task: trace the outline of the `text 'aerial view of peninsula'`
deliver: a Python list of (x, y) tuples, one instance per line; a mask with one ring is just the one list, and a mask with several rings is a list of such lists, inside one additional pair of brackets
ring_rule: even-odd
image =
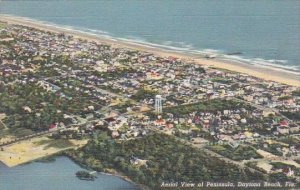
[(245, 190), (300, 190), (300, 1), (296, 0), (186, 0), (85, 0), (0, 0), (0, 190)]

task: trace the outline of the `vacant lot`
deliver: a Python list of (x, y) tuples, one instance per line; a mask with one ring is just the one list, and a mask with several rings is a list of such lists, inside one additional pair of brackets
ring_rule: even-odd
[(82, 146), (86, 144), (88, 140), (63, 140), (65, 139), (57, 140), (51, 139), (47, 137), (38, 137), (30, 140), (26, 140), (9, 146), (3, 148), (0, 153), (0, 161), (4, 163), (6, 165), (10, 167), (11, 167), (44, 157), (44, 156), (48, 156), (67, 149), (72, 148), (77, 148)]

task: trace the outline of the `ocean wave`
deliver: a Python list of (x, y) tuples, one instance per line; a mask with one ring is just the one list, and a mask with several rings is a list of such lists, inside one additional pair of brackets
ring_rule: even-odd
[(202, 50), (194, 48), (192, 45), (185, 45), (180, 47), (176, 46), (173, 45), (177, 43), (175, 43), (171, 41), (165, 41), (160, 44), (150, 42), (140, 38), (116, 38), (116, 39), (127, 43), (143, 45), (143, 46), (153, 48), (159, 48), (175, 52), (193, 54), (191, 55), (208, 56), (212, 56), (216, 59), (229, 61), (231, 62), (235, 62), (254, 65), (256, 66), (271, 67), (287, 71), (287, 72), (295, 74), (300, 75), (300, 66), (292, 65), (288, 65), (288, 61), (286, 60), (265, 59), (259, 58), (247, 58), (243, 56), (237, 55), (228, 55), (222, 51), (221, 50), (209, 49), (202, 49)]
[(86, 28), (82, 28), (78, 29), (81, 30), (93, 33), (98, 34), (102, 34), (106, 35), (110, 34), (106, 31), (92, 29)]
[(185, 42), (181, 42), (167, 41), (163, 41), (159, 43), (166, 46), (176, 47), (190, 50), (195, 49), (193, 45), (191, 44), (189, 44)]
[(284, 70), (295, 74), (300, 75), (300, 66), (293, 65), (289, 65), (287, 60), (279, 60), (271, 59), (253, 58), (246, 58), (241, 56), (233, 55), (223, 55), (219, 57), (222, 60), (228, 61), (232, 61), (249, 64), (251, 65), (267, 67), (271, 67)]
[(131, 44), (135, 44), (142, 45), (146, 47), (153, 48), (160, 48), (168, 51), (179, 52), (184, 52), (189, 51), (192, 49), (187, 45), (186, 47), (182, 47), (170, 45), (168, 45), (173, 43), (173, 42), (165, 44), (163, 42), (161, 43), (156, 43), (150, 42), (144, 39), (140, 38), (128, 38), (116, 37), (112, 37), (114, 38), (127, 43)]

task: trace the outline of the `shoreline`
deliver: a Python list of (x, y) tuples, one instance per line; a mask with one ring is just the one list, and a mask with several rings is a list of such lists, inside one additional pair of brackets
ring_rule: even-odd
[(58, 154), (61, 152), (71, 149), (76, 149), (82, 147), (88, 142), (85, 140), (78, 141), (74, 140), (69, 140), (71, 141), (73, 145), (72, 146), (62, 147), (60, 148), (56, 147), (44, 148), (50, 144), (51, 142), (44, 144), (39, 145), (35, 144), (38, 143), (44, 140), (49, 140), (53, 142), (53, 140), (52, 140), (47, 137), (36, 137), (29, 140), (20, 141), (20, 142), (10, 145), (2, 147), (4, 149), (1, 151), (0, 158), (0, 162), (2, 163), (8, 167), (13, 167), (26, 163), (43, 158), (53, 155)]
[(299, 74), (278, 68), (271, 68), (267, 66), (261, 66), (243, 63), (241, 62), (220, 60), (216, 59), (207, 59), (200, 56), (182, 52), (178, 52), (164, 49), (156, 47), (153, 47), (137, 43), (124, 41), (120, 40), (111, 39), (74, 30), (57, 26), (50, 25), (42, 22), (43, 21), (35, 21), (25, 18), (7, 15), (0, 15), (0, 21), (5, 22), (9, 24), (14, 24), (21, 25), (38, 29), (44, 31), (48, 31), (56, 33), (63, 33), (74, 36), (74, 38), (79, 38), (104, 44), (110, 45), (115, 48), (124, 48), (147, 52), (152, 53), (158, 56), (163, 57), (168, 57), (170, 56), (186, 60), (191, 60), (197, 64), (205, 66), (212, 67), (218, 69), (223, 69), (240, 73), (246, 74), (250, 76), (256, 77), (268, 81), (272, 81), (293, 86), (300, 87), (300, 74)]
[[(141, 184), (138, 184), (133, 181), (127, 176), (114, 169), (110, 169), (110, 171), (105, 171), (103, 172), (95, 170), (98, 173), (103, 175), (107, 175), (117, 177), (129, 183), (130, 183), (138, 188), (142, 190), (146, 190), (150, 189), (146, 186)], [(79, 161), (73, 156), (68, 152), (70, 151), (63, 151), (58, 155), (54, 155), (54, 157), (60, 156), (64, 156), (68, 158), (76, 164), (80, 166), (82, 168), (88, 170), (94, 170), (94, 169), (87, 165)]]
[[(49, 161), (44, 162), (40, 162), (44, 159), (52, 159), (50, 158), (57, 159), (55, 158), (61, 157), (65, 157), (69, 159), (77, 165), (83, 169), (87, 169), (86, 170), (91, 169), (93, 168), (90, 168), (86, 165), (76, 160), (76, 159), (69, 155), (67, 153), (68, 150), (64, 150), (62, 151), (57, 153), (33, 160), (17, 165), (15, 166), (19, 166), (27, 164), (31, 164), (35, 162), (38, 162), (46, 164)], [(116, 177), (129, 183), (138, 188), (142, 190), (148, 190), (148, 188), (147, 187), (140, 184), (138, 184), (134, 182), (128, 177), (127, 176), (117, 172), (117, 171), (109, 173), (96, 171), (99, 174), (103, 175)], [(11, 168), (8, 166), (0, 161), (0, 164), (4, 165), (6, 167)], [(55, 162), (57, 160), (54, 160), (54, 161)], [(52, 162), (51, 160), (50, 162)]]

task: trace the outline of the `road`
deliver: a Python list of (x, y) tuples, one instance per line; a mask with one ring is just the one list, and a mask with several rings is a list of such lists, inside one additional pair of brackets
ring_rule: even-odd
[[(250, 139), (240, 140), (232, 140), (231, 143), (237, 143), (239, 144), (247, 142), (256, 142), (262, 140), (280, 140), (285, 138), (294, 137), (300, 137), (300, 134), (287, 134), (289, 135), (281, 136), (282, 137), (274, 136), (262, 136)], [(222, 144), (227, 144), (230, 142), (215, 142), (215, 144), (224, 145)], [(207, 143), (202, 143), (205, 145), (210, 145), (210, 142), (205, 142)]]
[(250, 162), (267, 161), (265, 160), (274, 161), (280, 161), (295, 160), (300, 159), (300, 155), (296, 155), (298, 156), (285, 157), (279, 156), (273, 157), (275, 156), (269, 157), (268, 157), (257, 159), (246, 160), (242, 161), (245, 163)]

